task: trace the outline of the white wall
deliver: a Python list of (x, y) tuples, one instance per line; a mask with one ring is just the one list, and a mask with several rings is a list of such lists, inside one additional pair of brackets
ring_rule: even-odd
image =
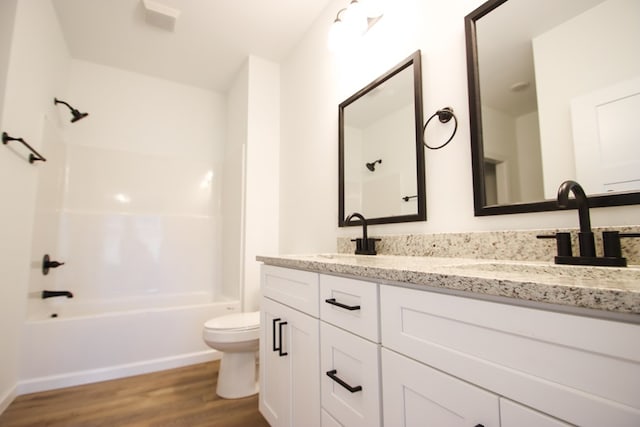
[(248, 126), (248, 61), (243, 66), (238, 72), (227, 94), (227, 138), (224, 155), (223, 176), (224, 185), (222, 190), (223, 234), (223, 244), (224, 250), (222, 255), (223, 267), (223, 287), (229, 295), (235, 291), (239, 297), (243, 278), (244, 254), (244, 217), (246, 149)]
[(260, 294), (260, 264), (254, 259), (258, 255), (278, 255), (279, 175), (280, 115), (280, 65), (255, 56), (250, 56), (248, 62), (248, 98), (246, 167), (245, 220), (245, 261), (243, 287), (244, 293), (243, 308), (248, 311), (258, 310)]
[(526, 201), (544, 200), (544, 196), (540, 142), (538, 113), (536, 111), (516, 118), (516, 136), (518, 156), (518, 168), (520, 183), (521, 200)]
[[(336, 0), (331, 2), (303, 39), (282, 65), (282, 110), (280, 232), (280, 249), (282, 253), (336, 251), (336, 236), (354, 236), (362, 233), (358, 228), (337, 228), (337, 166), (338, 104), (348, 96), (419, 48), (422, 52), (424, 109), (426, 118), (444, 106), (451, 106), (459, 119), (459, 128), (456, 137), (445, 149), (426, 152), (427, 222), (371, 226), (371, 234), (418, 233), (566, 227), (577, 227), (576, 211), (474, 217), (473, 204), (464, 29), (464, 16), (481, 4), (481, 0), (452, 0), (445, 3), (433, 0), (401, 0), (385, 2), (386, 14), (365, 37), (357, 50), (343, 54), (332, 54), (327, 50), (326, 35), (337, 11), (349, 2)], [(599, 225), (637, 224), (640, 206), (592, 209), (592, 224)]]
[[(545, 194), (548, 198), (555, 197), (558, 184), (567, 179), (576, 179), (570, 107), (573, 98), (640, 75), (640, 56), (637, 52), (640, 35), (640, 3), (636, 0), (609, 0), (589, 10), (564, 24), (553, 29), (533, 40), (540, 124), (542, 157), (544, 166)], [(572, 55), (565, 55), (566, 49), (575, 49)], [(605, 28), (603, 22), (612, 24)], [(597, 193), (586, 188), (587, 193)], [(597, 26), (599, 31), (590, 31)]]
[[(0, 102), (3, 107), (0, 117), (0, 129), (15, 137), (22, 137), (36, 149), (40, 149), (44, 114), (54, 113), (53, 97), (63, 91), (69, 56), (51, 4), (40, 0), (3, 1), (0, 5)], [(0, 148), (0, 195), (3, 201), (0, 213), (0, 284), (3, 293), (0, 302), (0, 335), (2, 339), (2, 350), (0, 354), (0, 410), (10, 403), (15, 389), (18, 373), (21, 326), (25, 316), (28, 277), (31, 266), (30, 259), (36, 185), (38, 172), (44, 165), (40, 162), (34, 165), (28, 164), (26, 150), (14, 142)]]
[[(236, 76), (228, 95), (229, 121), (229, 136), (225, 157), (225, 195), (223, 199), (225, 216), (225, 270), (224, 279), (241, 287), (243, 310), (248, 311), (258, 310), (260, 295), (260, 264), (255, 259), (257, 255), (274, 255), (278, 253), (278, 218), (280, 110), (280, 70), (278, 64), (251, 55)], [(227, 282), (224, 286), (234, 286)]]
[(498, 191), (498, 204), (512, 203), (521, 201), (520, 186), (518, 146), (517, 142), (516, 121), (514, 117), (502, 111), (485, 106), (483, 106), (483, 124), (484, 153), (485, 157), (502, 163), (501, 167), (505, 170), (506, 178), (506, 191)]

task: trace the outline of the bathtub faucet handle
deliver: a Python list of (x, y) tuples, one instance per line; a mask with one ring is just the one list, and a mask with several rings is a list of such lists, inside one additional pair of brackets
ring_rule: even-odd
[(43, 275), (47, 275), (49, 273), (49, 269), (52, 268), (56, 268), (60, 266), (65, 264), (64, 262), (60, 262), (53, 260), (51, 260), (49, 255), (45, 254), (43, 258), (42, 267), (42, 271)]

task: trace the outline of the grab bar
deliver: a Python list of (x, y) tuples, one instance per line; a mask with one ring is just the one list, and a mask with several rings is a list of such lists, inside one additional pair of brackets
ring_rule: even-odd
[(5, 146), (10, 141), (19, 141), (32, 152), (29, 156), (29, 163), (33, 163), (36, 161), (46, 161), (46, 159), (26, 142), (23, 138), (17, 138), (9, 136), (6, 132), (2, 132), (2, 142)]

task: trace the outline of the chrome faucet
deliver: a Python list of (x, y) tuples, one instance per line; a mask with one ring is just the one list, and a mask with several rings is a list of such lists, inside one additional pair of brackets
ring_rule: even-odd
[(560, 208), (569, 208), (569, 193), (573, 192), (576, 202), (578, 210), (580, 229), (579, 235), (580, 257), (596, 257), (594, 237), (591, 227), (588, 199), (581, 185), (576, 182), (571, 180), (567, 180), (560, 185), (557, 196), (557, 203)]
[(363, 228), (363, 238), (351, 239), (356, 242), (356, 247), (355, 254), (370, 255), (376, 255), (375, 242), (382, 240), (375, 238), (368, 238), (367, 229), (367, 222), (365, 218), (362, 214), (356, 212), (351, 214), (345, 219), (345, 223), (351, 222), (353, 218), (357, 218), (361, 221)]

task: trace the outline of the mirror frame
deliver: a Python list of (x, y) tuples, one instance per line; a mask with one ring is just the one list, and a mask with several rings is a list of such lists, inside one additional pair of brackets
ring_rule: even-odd
[[(470, 127), (474, 205), (474, 216), (480, 216), (537, 212), (559, 210), (556, 200), (547, 200), (499, 205), (486, 205), (483, 134), (478, 63), (478, 57), (476, 27), (476, 21), (509, 0), (489, 0), (470, 13), (464, 18), (466, 47), (468, 86)], [(589, 207), (604, 207), (640, 204), (640, 192), (620, 192), (615, 194), (595, 195), (588, 195)]]
[(345, 223), (344, 184), (344, 108), (407, 68), (413, 65), (413, 78), (416, 148), (417, 210), (416, 214), (371, 218), (367, 218), (367, 224), (380, 224), (422, 221), (426, 221), (426, 193), (424, 147), (422, 141), (423, 114), (422, 89), (421, 50), (417, 50), (394, 67), (339, 104), (339, 192), (338, 227), (362, 225), (360, 221)]

